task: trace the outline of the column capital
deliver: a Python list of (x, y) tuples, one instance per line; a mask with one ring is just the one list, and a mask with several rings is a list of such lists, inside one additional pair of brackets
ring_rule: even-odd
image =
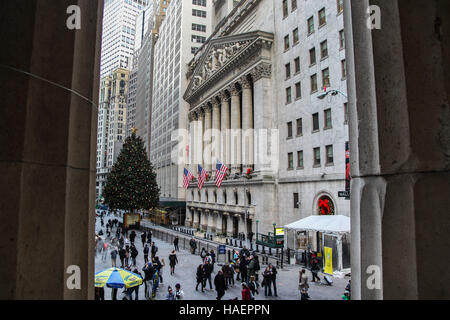
[(230, 86), (229, 89), (231, 96), (239, 96), (240, 92), (236, 87), (236, 85), (234, 84)]
[(220, 104), (215, 97), (213, 98), (209, 101), (212, 106), (213, 109), (217, 108), (217, 106), (218, 108)]
[(228, 98), (225, 92), (225, 90), (221, 91), (218, 94), (219, 97), (222, 103), (223, 103), (223, 102), (228, 100)]
[(253, 78), (254, 83), (255, 82), (258, 81), (263, 78), (270, 78), (272, 73), (272, 65), (269, 63), (262, 63), (253, 68), (250, 73)]
[(239, 81), (243, 89), (250, 89), (252, 88), (252, 84), (247, 77), (248, 76), (243, 76)]

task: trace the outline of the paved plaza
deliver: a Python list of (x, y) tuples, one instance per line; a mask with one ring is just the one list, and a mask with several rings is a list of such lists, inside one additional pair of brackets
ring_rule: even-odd
[[(212, 291), (208, 282), (204, 293), (202, 293), (199, 285), (199, 291), (195, 291), (196, 281), (196, 269), (201, 262), (201, 258), (197, 255), (193, 255), (180, 247), (180, 251), (177, 254), (179, 264), (176, 266), (174, 275), (170, 275), (169, 259), (168, 258), (169, 254), (173, 249), (173, 245), (153, 237), (152, 241), (156, 243), (158, 250), (157, 256), (166, 263), (162, 273), (163, 282), (160, 286), (156, 296), (156, 300), (165, 300), (168, 286), (174, 288), (177, 283), (181, 284), (185, 300), (215, 300), (216, 296), (216, 292), (214, 289), (214, 278), (218, 271), (224, 260), (224, 256), (222, 255), (219, 262), (215, 265), (212, 277)], [(264, 297), (264, 288), (259, 287), (259, 295), (256, 295), (255, 300), (300, 300), (300, 295), (298, 289), (299, 272), (302, 267), (295, 265), (287, 265), (282, 269), (278, 269), (277, 282), (278, 297)], [(332, 286), (321, 285), (316, 283), (310, 283), (309, 294), (312, 300), (340, 300), (343, 294), (349, 278), (345, 278), (333, 278), (334, 282)], [(137, 268), (143, 275), (144, 257), (140, 231), (136, 231), (137, 236), (135, 242), (136, 247), (139, 253), (137, 257)], [(106, 256), (106, 260), (103, 260), (101, 254), (96, 254), (95, 261), (95, 271), (97, 272), (111, 267), (111, 257), (109, 251)], [(222, 300), (229, 300), (238, 297), (241, 301), (241, 282), (235, 280), (235, 285), (227, 290)], [(111, 300), (111, 289), (105, 287), (105, 300)], [(101, 228), (100, 219), (97, 217), (96, 228), (96, 232), (102, 230), (105, 234), (105, 228)], [(139, 293), (139, 299), (145, 299), (144, 292), (144, 286), (141, 286)], [(123, 295), (121, 290), (119, 290), (118, 299), (122, 299)], [(261, 269), (258, 273), (262, 273), (265, 265), (261, 264)], [(311, 274), (308, 270), (307, 273), (310, 281), (312, 279)], [(117, 256), (117, 266), (120, 266), (120, 260)], [(113, 216), (104, 218), (105, 223)], [(321, 278), (324, 276), (319, 274)], [(260, 275), (260, 283), (262, 276)]]

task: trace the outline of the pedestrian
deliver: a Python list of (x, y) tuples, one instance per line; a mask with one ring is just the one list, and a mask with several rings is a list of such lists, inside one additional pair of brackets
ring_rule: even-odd
[(299, 271), (299, 289), (301, 296), (301, 300), (306, 300), (309, 298), (308, 293), (309, 286), (308, 282), (308, 278), (306, 274), (306, 270), (305, 269), (301, 269), (303, 270)]
[(155, 242), (152, 242), (151, 251), (151, 258), (153, 259), (155, 257), (158, 250), (158, 248), (155, 244)]
[(196, 276), (197, 283), (196, 285), (196, 289), (194, 290), (198, 291), (198, 285), (201, 284), (201, 288), (202, 292), (204, 292), (205, 282), (204, 283), (205, 273), (204, 266), (205, 265), (201, 264), (197, 267)]
[[(132, 295), (134, 291), (135, 295), (135, 300), (139, 300), (139, 289), (142, 284), (131, 288), (130, 295), (130, 300), (132, 300)], [(142, 279), (143, 279), (142, 274), (135, 268), (133, 272), (134, 273), (140, 277)]]
[(106, 261), (107, 257), (108, 249), (108, 243), (105, 241), (103, 244), (103, 248), (102, 261)]
[(271, 271), (269, 266), (267, 266), (264, 271), (263, 274), (263, 280), (261, 286), (264, 287), (265, 291), (265, 296), (272, 296), (271, 285)]
[(171, 287), (169, 285), (168, 290), (168, 292), (166, 296), (166, 300), (176, 300), (176, 297)]
[(150, 262), (147, 262), (143, 268), (144, 274), (145, 294), (146, 299), (150, 299), (150, 289), (152, 286), (152, 282), (153, 276), (155, 272), (155, 269)]
[(216, 260), (216, 255), (214, 251), (214, 250), (211, 249), (210, 253), (212, 268), (212, 272), (214, 272), (214, 267)]
[(226, 284), (226, 289), (228, 289), (228, 286), (234, 285), (234, 276), (233, 269), (227, 262), (222, 268), (222, 272), (223, 272)]
[(152, 232), (150, 229), (147, 235), (147, 241), (149, 244), (152, 243)]
[(134, 267), (136, 267), (136, 259), (138, 255), (138, 251), (135, 246), (136, 245), (132, 244), (130, 249), (131, 253), (132, 262)]
[(242, 290), (241, 292), (242, 296), (242, 300), (251, 300), (251, 294), (250, 290), (248, 286), (245, 282), (242, 282)]
[(259, 272), (257, 271), (260, 271), (260, 267), (259, 258), (256, 254), (253, 255), (253, 259), (255, 262), (254, 269), (254, 273), (256, 282), (260, 281), (259, 280)]
[(155, 256), (152, 261), (154, 266), (155, 266), (156, 270), (158, 273), (158, 280), (162, 285), (163, 281), (162, 272), (163, 267), (165, 264), (161, 263), (164, 261), (162, 260), (161, 262), (158, 256)]
[(241, 280), (240, 275), (240, 259), (237, 259), (233, 265), (234, 269), (234, 271), (236, 274), (236, 281)]
[(320, 269), (320, 264), (318, 259), (315, 255), (312, 259), (311, 264), (312, 280), (312, 282), (315, 282), (316, 277), (319, 282), (320, 282), (320, 278), (318, 277), (318, 273)]
[(142, 246), (144, 247), (146, 243), (147, 235), (146, 231), (144, 231), (141, 235)]
[(175, 294), (176, 300), (182, 300), (184, 297), (184, 293), (181, 289), (181, 286), (178, 282), (175, 286)]
[(177, 256), (176, 255), (175, 250), (174, 250), (170, 253), (169, 258), (169, 262), (171, 275), (175, 274), (174, 273), (176, 264), (178, 264)]
[(118, 252), (117, 253), (117, 248), (115, 247), (113, 247), (110, 254), (111, 255), (111, 259), (112, 267), (116, 268), (116, 259)]
[(211, 277), (212, 275), (212, 264), (210, 263), (206, 263), (205, 265), (204, 263), (205, 271), (205, 288), (206, 286), (206, 281), (208, 281), (209, 282), (210, 290), (213, 290), (212, 285)]
[(191, 254), (195, 254), (195, 252), (197, 247), (196, 240), (195, 242), (194, 238), (191, 238), (190, 242)]
[(174, 246), (174, 249), (177, 251), (179, 251), (178, 242), (179, 244), (179, 238), (180, 237), (176, 236), (173, 242)]
[(205, 263), (205, 259), (207, 255), (207, 253), (205, 249), (206, 248), (202, 248), (200, 255), (201, 258), (203, 263)]
[(128, 246), (126, 246), (125, 251), (125, 267), (128, 268), (129, 266), (130, 250)]
[(143, 251), (144, 255), (144, 263), (147, 263), (148, 261), (148, 257), (150, 248), (149, 247), (147, 243), (145, 243)]
[(105, 296), (104, 289), (103, 287), (96, 287), (95, 290), (95, 300), (99, 300), (101, 301), (105, 300)]
[(132, 230), (130, 234), (130, 240), (131, 244), (135, 245), (134, 244), (135, 238), (136, 238), (136, 234), (134, 230)]
[(241, 259), (240, 257), (240, 264), (239, 266), (241, 278), (241, 282), (249, 283), (248, 282), (247, 274), (248, 276), (247, 260), (245, 256), (244, 255)]
[(276, 278), (277, 272), (277, 268), (271, 264), (269, 264), (269, 266), (271, 270), (271, 283), (273, 286), (273, 292), (275, 297), (279, 297), (277, 295)]
[(255, 299), (256, 294), (259, 294), (258, 287), (259, 289), (259, 284), (256, 282), (255, 277), (253, 274), (251, 277), (250, 275), (250, 280), (248, 286), (250, 290), (251, 294), (251, 295), (252, 300), (256, 300)]
[(225, 293), (226, 285), (225, 278), (222, 271), (220, 269), (215, 277), (214, 282), (215, 290), (217, 291), (217, 295), (216, 299), (219, 300), (221, 300)]
[(122, 246), (119, 251), (119, 256), (121, 263), (121, 268), (124, 268), (124, 264), (126, 255), (126, 251)]
[(250, 242), (251, 243), (253, 239), (254, 234), (251, 230), (248, 234), (248, 238)]

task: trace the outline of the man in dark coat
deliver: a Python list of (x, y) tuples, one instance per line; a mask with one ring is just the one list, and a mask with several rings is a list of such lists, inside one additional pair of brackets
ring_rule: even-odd
[(198, 285), (201, 284), (201, 288), (202, 292), (204, 292), (205, 282), (205, 276), (206, 274), (205, 269), (203, 264), (202, 264), (198, 266), (196, 273), (196, 278), (197, 282), (196, 289), (194, 290), (198, 291)]
[(132, 230), (130, 234), (130, 240), (131, 244), (135, 245), (134, 244), (135, 238), (136, 238), (136, 234), (134, 230)]
[(179, 244), (179, 238), (180, 237), (176, 236), (173, 242), (174, 246), (174, 249), (177, 251), (179, 251), (178, 242)]
[(145, 297), (148, 299), (150, 299), (150, 295), (149, 290), (152, 286), (151, 284), (153, 277), (154, 274), (156, 270), (152, 265), (151, 263), (146, 263), (142, 270), (144, 271), (144, 275), (145, 293)]
[(155, 257), (158, 250), (158, 249), (155, 243), (153, 242), (152, 241), (151, 252), (151, 258), (153, 259)]
[(214, 282), (215, 288), (217, 292), (217, 296), (216, 299), (219, 300), (224, 296), (226, 287), (225, 279), (223, 273), (220, 269), (215, 277)]
[(142, 246), (144, 247), (146, 242), (147, 237), (147, 233), (144, 231), (141, 235)]
[(277, 268), (271, 264), (269, 264), (269, 266), (271, 270), (271, 283), (273, 286), (273, 288), (274, 296), (277, 297), (276, 277), (277, 273)]
[(152, 232), (150, 229), (147, 235), (147, 241), (148, 243), (152, 243)]

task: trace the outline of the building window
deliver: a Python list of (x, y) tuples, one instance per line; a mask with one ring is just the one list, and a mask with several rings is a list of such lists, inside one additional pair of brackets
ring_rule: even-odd
[(303, 169), (304, 165), (303, 158), (303, 151), (298, 151), (297, 154), (297, 168), (299, 169)]
[(320, 45), (321, 53), (321, 59), (324, 59), (328, 57), (328, 49), (327, 40), (323, 41)]
[(344, 49), (345, 47), (345, 34), (344, 30), (341, 30), (339, 33), (339, 37), (340, 49)]
[(312, 34), (314, 31), (314, 18), (313, 16), (309, 18), (307, 22), (308, 26), (307, 25), (308, 29), (308, 35)]
[(283, 18), (286, 18), (288, 15), (288, 2), (287, 0), (283, 0)]
[(311, 48), (309, 52), (310, 56), (310, 66), (314, 65), (315, 63), (316, 65), (316, 51), (314, 46), (313, 48)]
[(302, 136), (303, 134), (302, 118), (296, 120), (297, 127), (297, 131), (296, 135), (298, 136)]
[(204, 25), (197, 24), (193, 23), (192, 26), (192, 30), (195, 31), (206, 32), (206, 26)]
[(288, 122), (287, 125), (287, 136), (288, 140), (290, 137), (291, 139), (293, 135), (293, 131), (292, 122)]
[(342, 78), (342, 79), (346, 79), (347, 72), (346, 67), (346, 61), (345, 59), (341, 61)]
[(317, 78), (317, 74), (313, 74), (311, 77), (311, 93), (313, 93), (317, 91), (318, 89)]
[(316, 166), (320, 166), (321, 164), (320, 152), (320, 148), (315, 148), (313, 149), (314, 157), (314, 164), (315, 168)]
[(192, 15), (198, 17), (206, 18), (206, 11), (200, 10), (192, 9)]
[(299, 194), (297, 193), (293, 193), (294, 208), (299, 208)]
[(286, 37), (285, 35), (284, 42), (284, 47), (285, 51), (289, 50), (290, 46), (289, 39), (289, 35), (287, 35)]
[(319, 115), (320, 114), (316, 113), (312, 115), (313, 125), (313, 132), (319, 131), (320, 130), (319, 127)]
[(291, 11), (295, 11), (297, 8), (297, 0), (291, 0)]
[(330, 81), (329, 68), (325, 68), (327, 69), (322, 70), (322, 74), (323, 88), (326, 88), (330, 86)]
[(289, 79), (291, 76), (291, 72), (290, 63), (289, 63), (285, 65), (286, 75), (286, 79)]
[(291, 87), (287, 87), (289, 88), (286, 88), (286, 103), (288, 104), (292, 102), (292, 92)]
[(198, 51), (199, 48), (197, 47), (191, 47), (191, 53), (194, 54)]
[(322, 196), (318, 201), (318, 207), (317, 205), (318, 211), (318, 215), (333, 215), (335, 214), (335, 210), (334, 205), (331, 199), (327, 196)]
[(293, 170), (293, 153), (288, 153), (288, 170)]
[(301, 97), (301, 83), (299, 82), (295, 84), (296, 92), (296, 99), (300, 99)]
[(300, 59), (298, 56), (294, 61), (295, 68), (295, 72), (296, 74), (300, 72)]
[(201, 43), (205, 43), (206, 41), (206, 37), (194, 35), (192, 35), (192, 42)]
[(318, 15), (319, 17), (319, 27), (320, 27), (326, 24), (326, 13), (325, 8), (324, 8), (320, 10)]
[(293, 39), (294, 45), (297, 44), (298, 44), (299, 40), (299, 32), (297, 27), (295, 30), (294, 28), (293, 35)]
[(227, 194), (225, 190), (223, 193), (223, 200), (224, 204), (227, 204)]
[(333, 165), (334, 160), (333, 153), (333, 145), (328, 145), (330, 146), (326, 146), (326, 156), (327, 154), (326, 163), (328, 165)]
[(337, 13), (339, 14), (343, 12), (344, 7), (343, 0), (337, 0)]
[[(193, 5), (197, 5), (201, 6), (206, 7), (206, 0), (193, 0), (192, 3)], [(164, 2), (166, 2), (165, 0)]]
[(324, 111), (324, 119), (325, 125), (324, 129), (331, 129), (332, 127), (332, 116), (331, 109), (328, 109)]

